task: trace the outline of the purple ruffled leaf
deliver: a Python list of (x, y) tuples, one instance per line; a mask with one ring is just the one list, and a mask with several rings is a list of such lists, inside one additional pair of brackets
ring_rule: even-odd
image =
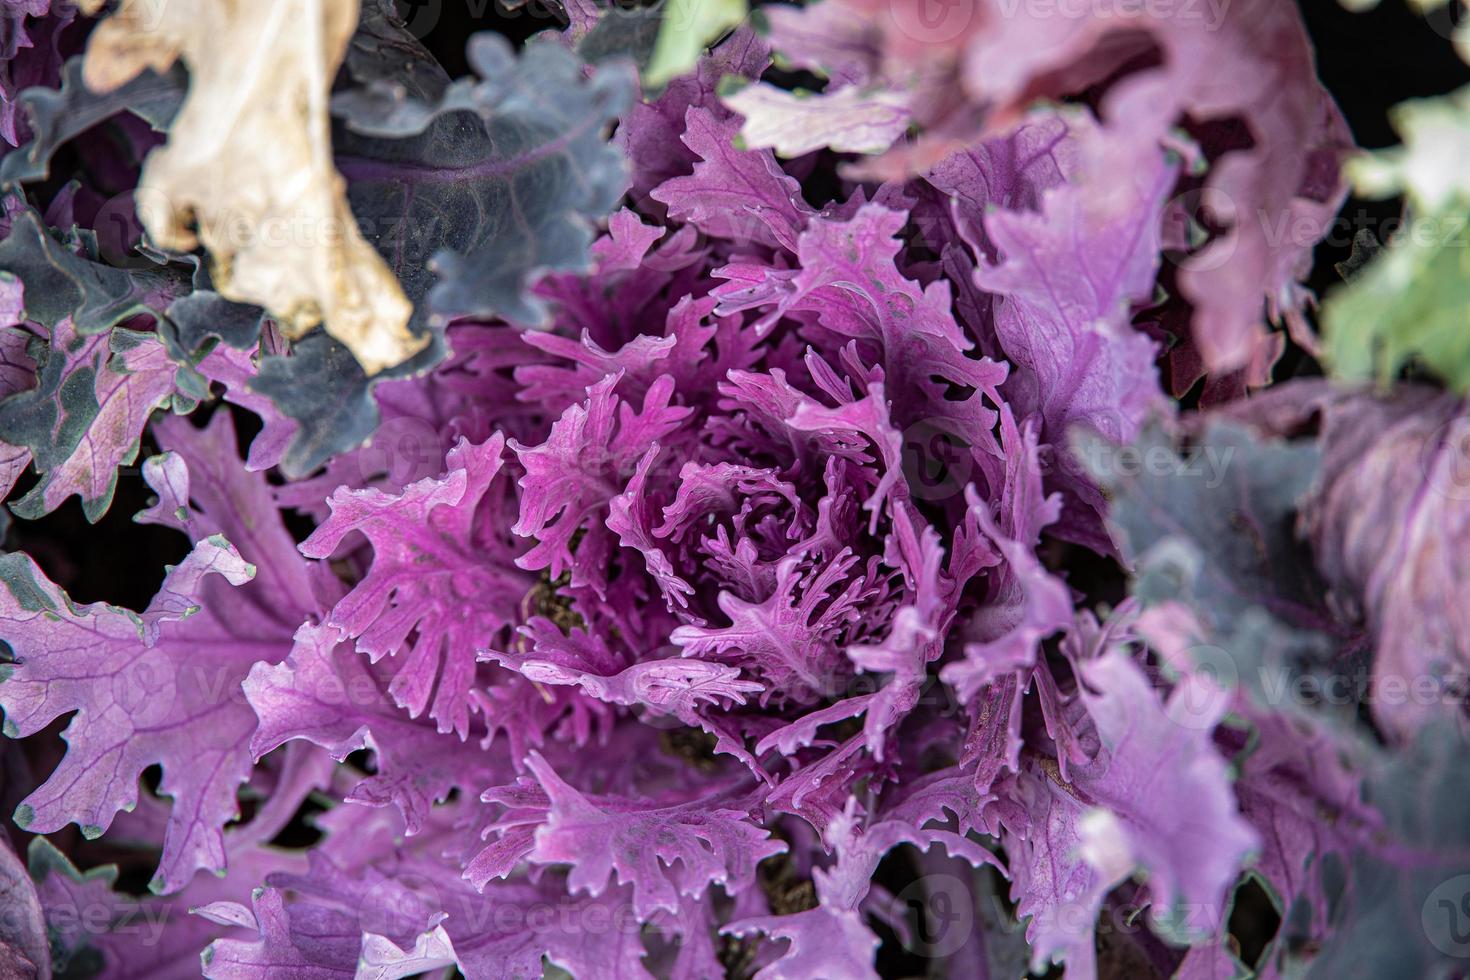
[(486, 656), (538, 684), (579, 686), (587, 695), (612, 704), (644, 707), (659, 715), (670, 715), (687, 724), (699, 725), (699, 708), (706, 704), (745, 704), (747, 696), (765, 690), (761, 684), (740, 679), (739, 668), (687, 658), (673, 658), (640, 662), (611, 675), (597, 674), (573, 665), (491, 650)]
[(716, 95), (716, 89), (726, 75), (757, 78), (770, 63), (768, 43), (750, 27), (743, 25), (701, 59), (696, 72), (674, 79), (656, 101), (636, 102), (621, 123), (615, 138), (630, 162), (632, 173), (632, 196), (642, 209), (656, 212), (660, 205), (649, 196), (650, 191), (674, 177), (688, 175), (700, 157), (681, 140), (691, 108), (705, 111), (722, 124), (731, 117)]
[(668, 206), (670, 218), (691, 224), (709, 236), (741, 244), (755, 242), (796, 251), (797, 239), (813, 211), (802, 198), (799, 183), (783, 171), (767, 150), (739, 150), (733, 144), (740, 127), (736, 120), (719, 121), (708, 109), (689, 108), (681, 141), (700, 158), (691, 175), (674, 177), (651, 191), (652, 198)]
[(593, 799), (564, 782), (537, 752), (528, 757), (528, 765), (546, 795), (545, 821), (536, 829), (525, 857), (537, 864), (569, 864), (568, 889), (600, 896), (612, 875), (632, 888), (634, 910), (645, 919), (659, 910), (678, 912), (681, 896), (699, 898), (711, 884), (719, 884), (731, 895), (753, 886), (756, 866), (762, 859), (786, 851), (786, 846), (750, 821), (748, 810), (719, 805), (720, 801), (703, 799), (668, 807)]
[(1069, 589), (1043, 566), (1035, 552), (1042, 530), (1058, 520), (1061, 505), (1058, 495), (1044, 496), (1035, 430), (1029, 425), (1017, 428), (1007, 406), (1002, 413), (1002, 443), (1006, 453), (1006, 470), (997, 518), (991, 515), (989, 507), (977, 499), (972, 489), (967, 492), (968, 516), (1005, 562), (993, 577), (988, 602), (974, 615), (968, 627), (979, 641), (965, 646), (965, 660), (945, 665), (940, 678), (956, 687), (962, 701), (970, 702), (980, 688), (1014, 671), (1027, 669), (1035, 664), (1042, 639), (1069, 626), (1073, 619)]
[(393, 805), (401, 811), (409, 833), (416, 833), (424, 826), (433, 803), (445, 798), (454, 787), (477, 789), (506, 775), (506, 767), (473, 743), (446, 742), (435, 729), (409, 719), (394, 704), (371, 669), (334, 626), (307, 624), (298, 629), (290, 654), (281, 664), (257, 663), (243, 683), (245, 696), (259, 723), (248, 744), (257, 759), (291, 739), (304, 739), (321, 746), (339, 761), (357, 749), (370, 748), (376, 757), (375, 773), (358, 781), (345, 799), (377, 807)]
[(351, 533), (362, 534), (374, 549), (371, 564), (361, 581), (331, 609), (327, 622), (356, 641), (357, 649), (376, 663), (386, 657), (395, 658), (390, 694), (415, 718), (428, 709), (441, 731), (467, 737), (471, 704), (469, 692), (476, 678), (474, 650), (514, 622), (534, 579), (516, 566), (517, 547), (504, 536), (504, 521), (513, 505), (507, 494), (509, 480), (502, 477), (504, 438), (498, 433), (478, 446), (463, 440), (448, 453), (446, 474), (415, 482), (396, 495), (373, 489), (339, 489), (328, 501), (332, 513), (301, 546), (302, 553), (317, 559), (329, 558)]
[[(544, 444), (529, 446), (513, 441), (509, 444), (525, 471), (521, 481), (521, 511), (513, 532), (536, 539), (536, 544), (515, 562), (523, 569), (548, 568), (553, 579), (568, 569), (578, 572), (582, 567), (572, 559), (571, 541), (579, 530), (589, 528), (589, 538), (599, 534), (593, 519), (619, 491), (645, 454), (658, 455), (659, 441), (679, 429), (692, 410), (670, 404), (675, 388), (667, 376), (654, 383), (644, 397), (642, 411), (637, 413), (615, 394), (622, 374), (612, 374), (587, 389), (586, 403), (569, 407), (553, 426)], [(580, 584), (574, 573), (572, 585)]]
[(177, 891), (198, 868), (221, 869), (225, 859), (221, 827), (236, 814), (235, 790), (250, 774), (250, 757), (243, 743), (254, 724), (250, 711), (229, 694), (255, 656), (268, 658), (270, 647), (257, 651), (232, 632), (221, 612), (228, 593), (206, 587), (207, 575), (237, 586), (249, 581), (256, 572), (222, 536), (201, 540), (183, 563), (171, 570), (150, 607), (141, 614), (100, 603), (77, 607), (25, 555), (5, 555), (0, 613), (15, 660), (0, 690), (6, 731), (12, 738), (34, 734), (63, 713), (76, 712), (64, 733), (69, 749), (58, 769), (18, 807), (15, 822), (37, 833), (52, 832), (73, 821), (91, 838), (105, 832), (115, 813), (138, 803), (138, 777), (150, 764), (162, 765), (161, 792), (175, 799), (154, 889)]
[(1072, 767), (1067, 782), (1030, 766), (1017, 777), (1010, 792), (1023, 811), (1001, 814), (1019, 914), (1032, 919), (1027, 934), (1032, 945), (1034, 969), (1053, 959), (1065, 960), (1068, 970), (1090, 975), (1094, 954), (1093, 924), (1108, 891), (1141, 867), (1147, 872), (1156, 925), (1196, 939), (1213, 934), (1221, 926), (1227, 899), (1246, 858), (1259, 848), (1259, 835), (1238, 811), (1227, 767), (1209, 738), (1229, 702), (1198, 686), (1213, 684), (1202, 676), (1186, 678), (1162, 705), (1140, 668), (1117, 647), (1078, 666), (1081, 696), (1101, 741), (1101, 752), (1089, 765)]
[[(786, 316), (807, 324), (804, 334), (834, 347), (855, 339), (860, 357), (881, 369), (893, 419), (900, 428), (928, 425), (960, 435), (965, 453), (981, 471), (1000, 454), (991, 434), (997, 415), (983, 404), (982, 394), (1000, 405), (998, 388), (1007, 376), (1007, 368), (986, 358), (973, 359), (966, 354), (974, 345), (952, 318), (950, 287), (939, 281), (923, 287), (901, 274), (896, 264), (905, 214), (874, 204), (863, 204), (848, 221), (812, 218), (796, 245), (800, 269), (795, 271), (741, 261), (714, 272), (730, 281), (712, 291), (720, 300), (717, 314), (768, 308), (756, 326), (767, 331)], [(952, 386), (973, 391), (966, 398), (950, 398)]]
[(800, 558), (786, 557), (777, 565), (775, 591), (761, 602), (748, 602), (729, 592), (720, 593), (719, 608), (730, 621), (728, 626), (680, 626), (669, 635), (685, 657), (725, 660), (738, 664), (764, 680), (763, 702), (774, 697), (804, 701), (828, 689), (840, 656), (836, 641), (840, 632), (857, 619), (863, 581), (856, 579), (836, 590), (857, 559), (848, 554), (820, 568), (804, 568)]

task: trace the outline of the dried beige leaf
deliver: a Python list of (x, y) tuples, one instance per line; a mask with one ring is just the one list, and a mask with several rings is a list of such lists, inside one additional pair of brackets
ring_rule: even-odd
[[(413, 309), (389, 268), (362, 236), (345, 199), (345, 182), (333, 165), (328, 104), (332, 81), (356, 25), (359, 0), (124, 0), (120, 10), (94, 30), (84, 62), (84, 81), (94, 91), (111, 91), (149, 67), (162, 72), (181, 56), (190, 71), (190, 90), (164, 145), (146, 160), (137, 197), (139, 217), (157, 245), (187, 251), (202, 243), (209, 254), (216, 288), (230, 299), (266, 306), (293, 338), (320, 324), (352, 351), (369, 375), (404, 360), (427, 343), (406, 328)], [(83, 8), (95, 13), (104, 0), (83, 0)]]

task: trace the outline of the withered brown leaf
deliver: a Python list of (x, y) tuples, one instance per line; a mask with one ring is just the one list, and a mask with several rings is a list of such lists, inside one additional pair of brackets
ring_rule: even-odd
[[(358, 0), (124, 0), (119, 10), (93, 31), (84, 62), (84, 82), (96, 92), (112, 91), (149, 67), (162, 72), (181, 57), (190, 71), (190, 90), (171, 128), (167, 144), (147, 157), (136, 198), (140, 219), (156, 245), (186, 252), (202, 244), (209, 254), (215, 286), (226, 298), (266, 306), (290, 337), (299, 337), (319, 324), (351, 350), (369, 375), (405, 360), (428, 342), (407, 330), (412, 307), (388, 266), (364, 239), (347, 204), (345, 182), (332, 163), (329, 92), (358, 18)], [(96, 13), (105, 0), (83, 0), (84, 10)]]

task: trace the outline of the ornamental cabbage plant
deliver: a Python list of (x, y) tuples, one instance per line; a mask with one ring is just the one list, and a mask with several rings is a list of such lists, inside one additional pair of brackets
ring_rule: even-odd
[[(1, 976), (23, 978), (485, 978), (849, 980), (877, 977), (1456, 977), (1470, 960), (1470, 426), (1461, 160), (1470, 105), (1464, 92), (1397, 111), (1405, 147), (1364, 156), (1322, 82), (1297, 4), (1276, 0), (1150, 7), (1119, 30), (1109, 4), (820, 2), (508, 3), (462, 20), (387, 0), (6, 0), (0, 10), (0, 446)], [(1354, 186), (1432, 219), (1429, 234), (1360, 245), (1318, 313), (1313, 254)]]

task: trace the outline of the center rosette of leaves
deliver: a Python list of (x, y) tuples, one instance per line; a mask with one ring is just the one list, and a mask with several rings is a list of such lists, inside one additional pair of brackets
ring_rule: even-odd
[[(945, 440), (947, 465), (990, 494), (1004, 484), (1004, 463), (992, 432), (997, 415), (981, 400), (1005, 378), (1005, 368), (977, 355), (953, 319), (946, 285), (920, 286), (897, 266), (903, 214), (870, 204), (849, 215), (817, 215), (802, 204), (792, 217), (802, 228), (768, 229), (764, 260), (732, 259), (733, 239), (695, 236), (689, 225), (666, 236), (626, 211), (616, 216), (590, 276), (548, 278), (540, 290), (560, 317), (551, 332), (519, 332), (510, 327), (462, 326), (454, 336), (459, 376), (469, 387), (509, 383), (529, 410), (522, 430), (507, 442), (520, 503), (513, 530), (527, 545), (514, 564), (546, 576), (525, 609), (545, 608), (554, 581), (559, 625), (535, 616), (519, 624), (516, 641), (487, 644), (486, 658), (546, 685), (572, 685), (603, 701), (643, 708), (731, 737), (721, 749), (746, 758), (743, 735), (763, 737), (795, 711), (866, 694), (847, 717), (860, 714), (893, 665), (870, 666), (877, 676), (858, 682), (860, 653), (895, 638), (906, 605), (930, 641), (908, 673), (918, 677), (943, 648), (938, 633), (959, 592), (938, 573), (938, 527), (970, 527), (956, 554), (982, 568), (999, 562), (966, 514), (965, 482), (933, 483), (933, 460), (904, 458), (904, 432), (967, 434)], [(784, 176), (766, 175), (773, 184), (800, 201)], [(712, 278), (715, 289), (701, 296), (689, 284)]]
[[(647, 225), (629, 210), (616, 214), (587, 274), (548, 276), (537, 289), (555, 317), (549, 331), (528, 331), (518, 324), (461, 323), (450, 332), (455, 358), (431, 385), (382, 402), (386, 418), (416, 419), (451, 442), (444, 472), (400, 487), (350, 470), (382, 461), (382, 446), (340, 461), (322, 479), (376, 484), (333, 493), (330, 515), (302, 550), (323, 558), (365, 536), (374, 550), (356, 586), (327, 620), (375, 660), (390, 656), (391, 695), (415, 716), (427, 709), (442, 731), (508, 734), (514, 746), (544, 745), (554, 733), (582, 739), (630, 712), (656, 728), (696, 727), (765, 780), (785, 763), (764, 740), (783, 731), (806, 745), (819, 725), (869, 716), (863, 742), (881, 756), (885, 732), (910, 710), (961, 604), (1002, 593), (1006, 609), (976, 635), (983, 640), (1008, 632), (1027, 595), (1011, 570), (966, 592), (976, 572), (1003, 564), (995, 541), (1015, 535), (1023, 563), (1041, 526), (1055, 520), (1056, 502), (1041, 499), (1034, 444), (1004, 417), (1009, 461), (994, 435), (1005, 367), (979, 355), (954, 319), (947, 283), (922, 285), (898, 266), (904, 214), (872, 203), (843, 214), (818, 214), (802, 203), (789, 177), (768, 171), (769, 191), (789, 195), (790, 216), (761, 215), (750, 228)], [(478, 407), (491, 392), (525, 409), (488, 420)]]

